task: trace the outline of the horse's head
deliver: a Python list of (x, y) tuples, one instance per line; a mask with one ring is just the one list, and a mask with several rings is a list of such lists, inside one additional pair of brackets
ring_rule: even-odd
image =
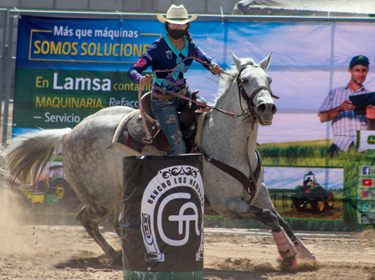
[(255, 64), (251, 58), (239, 58), (232, 53), (234, 63), (238, 71), (238, 75), (236, 80), (241, 97), (247, 104), (249, 111), (254, 114), (261, 125), (271, 125), (273, 117), (277, 110), (272, 97), (278, 98), (271, 93), (270, 86), (272, 80), (265, 71), (269, 66), (272, 54), (270, 54), (258, 64)]

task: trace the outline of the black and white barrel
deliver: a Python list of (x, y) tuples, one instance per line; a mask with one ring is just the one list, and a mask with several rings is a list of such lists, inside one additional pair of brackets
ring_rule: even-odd
[(121, 236), (123, 253), (123, 278), (135, 280), (141, 279), (166, 280), (178, 279), (187, 280), (203, 279), (203, 246), (204, 240), (203, 229), (204, 207), (204, 196), (202, 166), (202, 157), (199, 153), (173, 156), (132, 156), (123, 158), (123, 183), (121, 211), (119, 221), (122, 232)]

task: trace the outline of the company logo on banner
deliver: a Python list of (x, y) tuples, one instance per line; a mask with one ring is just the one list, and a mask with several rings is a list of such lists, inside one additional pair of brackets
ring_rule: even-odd
[(369, 149), (375, 149), (375, 132), (370, 130), (367, 131), (365, 130), (361, 131), (358, 131), (357, 134), (357, 143), (358, 149), (359, 151), (363, 151)]
[(371, 170), (369, 166), (363, 166), (362, 169), (362, 175), (370, 175), (371, 174)]
[(375, 222), (375, 213), (371, 213), (373, 214), (358, 214), (359, 216), (358, 215), (360, 222), (360, 223), (365, 224), (374, 224)]
[(144, 259), (149, 262), (165, 262), (165, 255), (161, 251), (158, 244), (158, 235), (165, 244), (175, 247), (187, 245), (191, 238), (200, 238), (200, 245), (196, 255), (196, 261), (203, 260), (203, 225), (204, 203), (204, 194), (202, 178), (199, 169), (185, 164), (180, 166), (173, 166), (160, 170), (156, 176), (150, 181), (145, 189), (142, 199), (141, 210), (141, 227), (143, 239), (147, 252)]
[(367, 202), (362, 202), (360, 206), (361, 213), (362, 212), (372, 212), (374, 211), (375, 213), (375, 201), (365, 201)]
[(375, 145), (375, 135), (369, 135), (367, 139), (367, 144), (371, 145)]
[(365, 178), (367, 179), (362, 179), (362, 186), (372, 186), (373, 184), (373, 180), (371, 179), (369, 179)]
[(375, 202), (375, 189), (367, 189), (365, 190), (358, 190), (358, 199), (361, 200), (365, 199), (366, 200), (374, 200)]

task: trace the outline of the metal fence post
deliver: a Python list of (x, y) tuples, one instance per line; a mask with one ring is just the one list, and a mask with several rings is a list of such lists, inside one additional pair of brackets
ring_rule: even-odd
[(8, 46), (6, 72), (6, 86), (4, 102), (4, 111), (3, 124), (2, 145), (6, 145), (7, 135), (8, 123), (9, 107), (9, 103), (11, 87), (11, 66), (12, 60), (13, 30), (13, 23), (14, 17), (12, 14), (9, 18), (8, 35)]
[(3, 30), (2, 43), (0, 57), (0, 113), (2, 110), (2, 103), (4, 95), (4, 74), (5, 56), (7, 52), (6, 49), (7, 48), (6, 41), (7, 28), (8, 10), (6, 9), (0, 9), (0, 13), (1, 12), (4, 14), (3, 25)]

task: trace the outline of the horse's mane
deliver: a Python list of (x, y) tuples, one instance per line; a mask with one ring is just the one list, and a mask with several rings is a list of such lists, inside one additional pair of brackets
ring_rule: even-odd
[[(221, 98), (221, 97), (227, 93), (234, 81), (237, 77), (239, 73), (239, 69), (238, 71), (236, 64), (235, 66), (234, 64), (230, 66), (230, 68), (225, 71), (229, 75), (225, 74), (220, 74), (219, 87), (218, 95), (217, 96), (215, 102), (216, 104)], [(252, 58), (242, 58), (241, 60), (240, 67), (244, 67), (248, 65), (255, 65), (255, 64)]]

